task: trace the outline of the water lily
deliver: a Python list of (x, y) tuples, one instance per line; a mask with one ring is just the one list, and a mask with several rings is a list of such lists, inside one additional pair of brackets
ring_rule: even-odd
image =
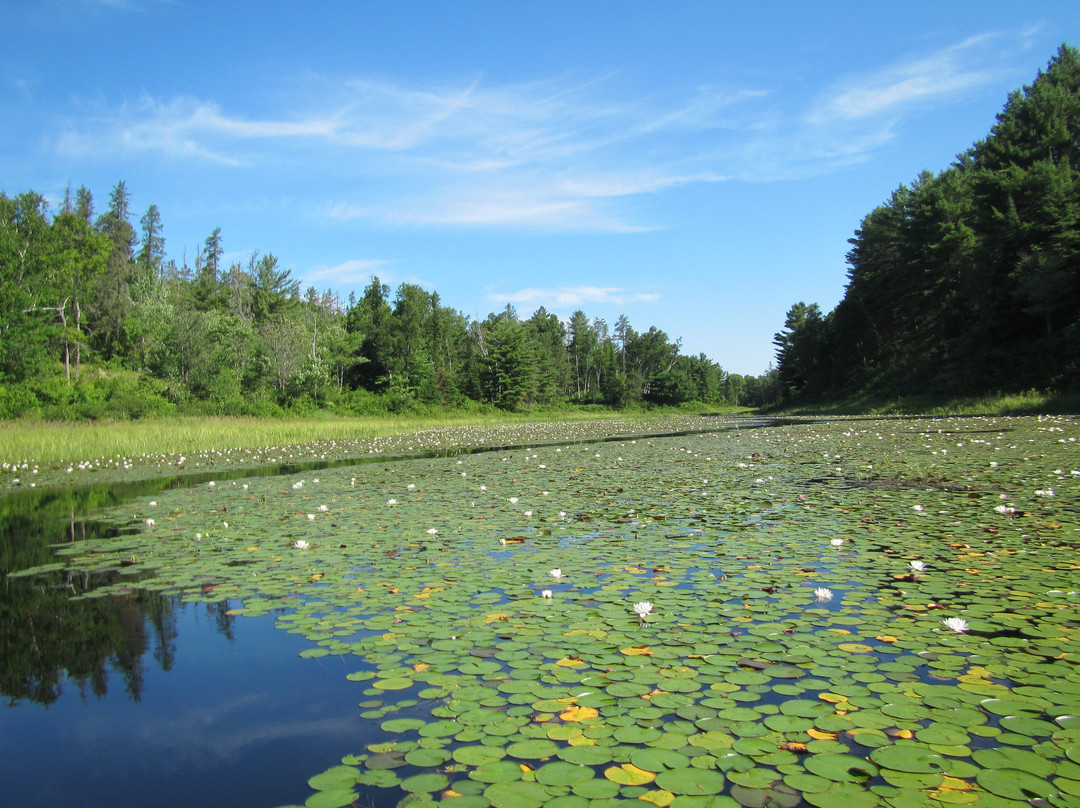
[(819, 602), (828, 602), (835, 596), (831, 589), (824, 587), (819, 587), (814, 589), (814, 595)]
[(841, 547), (844, 543), (844, 538), (834, 538), (830, 540), (830, 544), (835, 547)]
[(311, 546), (310, 543), (303, 539), (299, 539), (294, 542), (292, 546), (298, 549), (307, 549)]
[(540, 592), (542, 598), (551, 599), (553, 596), (552, 590), (546, 589)]
[(638, 602), (633, 605), (633, 611), (641, 618), (643, 618), (651, 613), (654, 607), (652, 603), (647, 601), (641, 601), (643, 602)]
[(562, 579), (563, 575), (561, 568), (555, 568), (549, 571), (550, 576), (557, 580)]
[(328, 510), (328, 506), (324, 504), (322, 504), (318, 506), (318, 510), (321, 512), (327, 512)]
[(1011, 515), (1016, 513), (1016, 508), (1011, 506), (1005, 505), (999, 505), (995, 506), (994, 510), (998, 513), (1006, 515)]
[(433, 536), (437, 535), (439, 531), (435, 528), (430, 528), (425, 532), (429, 535)]
[(511, 497), (507, 500), (512, 504), (515, 504), (519, 501), (517, 497)]
[(309, 520), (314, 520), (315, 516), (313, 513), (309, 513), (308, 512), (307, 517)]
[(915, 575), (920, 574), (926, 571), (926, 564), (922, 561), (914, 560), (908, 563), (911, 574)]
[(961, 618), (953, 617), (943, 619), (942, 624), (946, 627), (955, 632), (960, 633), (967, 631), (969, 627), (967, 621)]
[(144, 520), (145, 524), (149, 525), (151, 526), (155, 524), (155, 520), (151, 518), (148, 518)]
[(398, 501), (396, 499), (392, 498), (387, 501), (387, 505), (396, 505)]

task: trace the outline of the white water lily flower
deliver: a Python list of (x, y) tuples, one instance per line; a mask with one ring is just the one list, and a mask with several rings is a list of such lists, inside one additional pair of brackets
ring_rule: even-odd
[(921, 561), (915, 560), (908, 563), (911, 574), (917, 574), (922, 573), (926, 571), (926, 564)]
[(969, 627), (967, 621), (961, 618), (953, 617), (943, 619), (942, 624), (953, 631), (959, 633), (967, 631)]
[(299, 539), (294, 542), (292, 546), (298, 549), (307, 549), (311, 546), (310, 543), (303, 539)]
[(511, 497), (507, 500), (512, 504), (515, 504), (519, 501), (517, 497)]
[(439, 531), (438, 530), (434, 528), (430, 528), (425, 532), (429, 535), (433, 536), (437, 535)]
[(416, 485), (413, 483), (411, 483), (407, 485), (407, 489), (410, 490), (411, 490), (415, 489)]
[(830, 544), (835, 547), (841, 547), (844, 543), (844, 538), (834, 538), (830, 540)]
[(314, 514), (310, 513), (306, 515), (309, 520), (314, 520), (315, 516)]
[(561, 568), (555, 568), (549, 571), (550, 576), (557, 580), (563, 577), (563, 573)]
[(1011, 515), (1016, 513), (1015, 507), (1004, 505), (995, 506), (994, 510), (998, 513), (1006, 515)]
[(924, 510), (924, 506), (920, 504), (912, 506), (912, 509), (920, 512)]
[(320, 504), (318, 508), (319, 512), (327, 512), (328, 510), (328, 506), (324, 504)]
[(1050, 489), (1040, 490), (1036, 490), (1035, 493), (1036, 496), (1045, 497), (1051, 497), (1055, 496), (1055, 492), (1052, 488)]
[(548, 599), (551, 599), (553, 596), (552, 590), (546, 589), (541, 591), (541, 597)]
[(833, 598), (834, 594), (831, 589), (823, 587), (814, 588), (814, 593), (817, 600), (821, 602), (825, 602), (829, 601)]
[(398, 501), (392, 498), (387, 501), (387, 505), (396, 505)]
[(638, 602), (633, 605), (633, 611), (640, 617), (644, 617), (652, 612), (654, 606), (651, 602), (643, 601), (642, 602)]
[(483, 491), (487, 491), (487, 487), (485, 485), (481, 485), (479, 490), (483, 492)]
[(157, 504), (157, 502), (155, 501), (151, 501), (147, 504), (149, 504), (149, 506), (156, 506)]
[(525, 511), (524, 512), (524, 516), (529, 517), (533, 516), (533, 511), (529, 510)]
[(155, 520), (151, 518), (148, 518), (144, 520), (145, 524), (149, 525), (151, 526), (155, 524)]

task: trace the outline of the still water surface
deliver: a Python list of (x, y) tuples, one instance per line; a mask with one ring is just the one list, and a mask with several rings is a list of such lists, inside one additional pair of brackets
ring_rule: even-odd
[(233, 618), (226, 613), (240, 602), (190, 603), (155, 595), (70, 601), (72, 591), (92, 591), (95, 583), (47, 576), (8, 579), (6, 573), (52, 560), (51, 545), (113, 531), (92, 521), (93, 512), (192, 480), (188, 479), (19, 494), (0, 499), (0, 788), (0, 805), (96, 808), (124, 806), (218, 806), (262, 808), (305, 801), (311, 795), (306, 779), (340, 762), (343, 752), (363, 752), (372, 725), (359, 717), (360, 687), (344, 676), (365, 666), (355, 655), (302, 660), (298, 655), (311, 641), (275, 628), (273, 616)]

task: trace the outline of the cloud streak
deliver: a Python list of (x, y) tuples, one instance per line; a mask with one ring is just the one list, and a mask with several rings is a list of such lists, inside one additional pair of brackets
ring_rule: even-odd
[(653, 293), (634, 293), (618, 287), (608, 287), (582, 285), (557, 287), (548, 289), (531, 287), (507, 293), (489, 293), (487, 297), (492, 303), (501, 303), (542, 305), (563, 308), (579, 306), (587, 304), (607, 304), (620, 305), (632, 303), (653, 303), (659, 301), (661, 295)]
[(516, 84), (491, 82), (478, 77), (414, 86), (369, 78), (340, 80), (310, 75), (296, 87), (290, 112), (243, 116), (216, 101), (189, 97), (158, 99), (148, 96), (112, 109), (92, 106), (54, 137), (56, 151), (65, 156), (111, 158), (138, 153), (265, 174), (278, 171), (324, 189), (319, 212), (331, 222), (366, 222), (379, 225), (506, 228), (569, 231), (637, 232), (671, 224), (656, 220), (645, 202), (650, 195), (735, 178), (752, 181), (792, 179), (833, 172), (868, 159), (893, 138), (904, 121), (934, 105), (953, 103), (1001, 80), (1000, 55), (1016, 38), (985, 34), (859, 75), (847, 76), (822, 89), (809, 108), (786, 87), (696, 87), (677, 97), (619, 97), (612, 76), (577, 82), (562, 78)]

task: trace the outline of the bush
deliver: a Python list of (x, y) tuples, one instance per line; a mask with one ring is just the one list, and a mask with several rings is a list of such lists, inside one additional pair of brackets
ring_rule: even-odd
[(0, 419), (8, 420), (26, 417), (42, 417), (41, 403), (33, 391), (26, 386), (27, 385), (0, 386)]

